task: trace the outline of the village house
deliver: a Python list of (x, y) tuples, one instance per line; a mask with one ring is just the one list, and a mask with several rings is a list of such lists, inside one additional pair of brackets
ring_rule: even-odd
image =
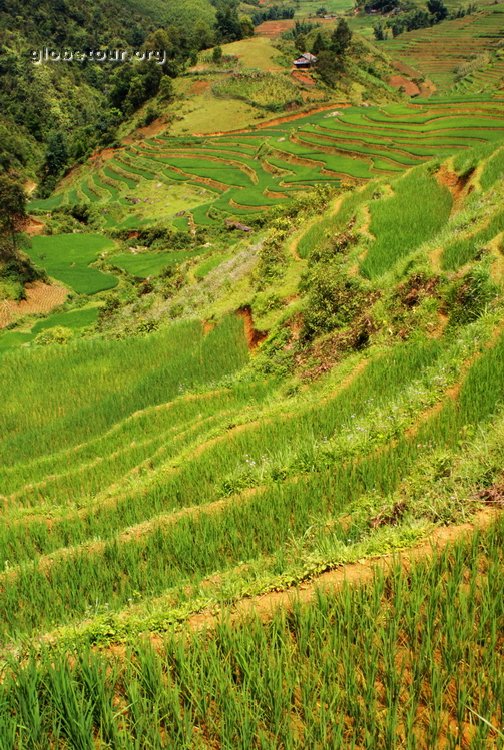
[(297, 60), (293, 61), (293, 65), (297, 68), (310, 68), (317, 63), (317, 57), (309, 52), (304, 52)]

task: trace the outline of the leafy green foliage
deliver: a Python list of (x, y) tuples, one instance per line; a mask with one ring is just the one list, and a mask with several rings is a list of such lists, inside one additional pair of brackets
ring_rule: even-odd
[(14, 256), (17, 248), (16, 239), (16, 233), (22, 231), (26, 220), (26, 197), (22, 185), (6, 175), (0, 174), (0, 261), (8, 260)]
[(450, 313), (450, 322), (455, 325), (464, 325), (480, 317), (497, 297), (500, 288), (491, 278), (487, 269), (483, 265), (475, 266), (460, 279), (453, 284), (448, 296), (448, 302)]

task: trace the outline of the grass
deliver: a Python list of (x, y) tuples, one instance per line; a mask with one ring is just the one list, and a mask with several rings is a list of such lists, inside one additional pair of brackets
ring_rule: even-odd
[[(239, 325), (230, 319), (203, 340), (200, 323), (181, 323), (164, 332), (131, 341), (84, 341), (61, 350), (52, 348), (37, 353), (19, 352), (4, 356), (2, 363), (2, 395), (5, 399), (1, 425), (5, 451), (1, 456), (6, 465), (72, 445), (96, 435), (136, 409), (163, 402), (197, 385), (219, 379), (235, 367), (243, 364), (246, 358), (246, 348)], [(41, 378), (47, 385), (43, 392), (35, 396), (34, 385)], [(61, 404), (61, 391), (72, 392), (72, 399)], [(30, 399), (31, 413), (23, 413), (22, 402)], [(210, 349), (214, 352), (211, 360), (200, 359)], [(17, 387), (12, 386), (22, 373), (22, 380)]]
[(143, 278), (154, 275), (158, 275), (163, 269), (197, 257), (201, 253), (205, 251), (204, 248), (191, 251), (177, 251), (133, 254), (131, 253), (121, 253), (114, 256), (110, 259), (114, 266), (126, 271), (130, 274), (136, 277)]
[(289, 106), (294, 104), (301, 105), (303, 101), (299, 89), (286, 77), (280, 77), (269, 74), (263, 74), (260, 78), (256, 75), (237, 74), (213, 85), (213, 93), (218, 97), (237, 99), (245, 101), (253, 106), (259, 107), (274, 112), (281, 112)]
[[(413, 546), (440, 525), (467, 520), (487, 500), (500, 499), (504, 456), (504, 341), (501, 292), (484, 252), (445, 266), (454, 243), (501, 231), (498, 148), (485, 143), (498, 135), (489, 127), (475, 154), (461, 155), (484, 116), (479, 110), (464, 119), (458, 102), (351, 109), (337, 117), (316, 116), (256, 133), (179, 140), (169, 135), (131, 147), (122, 157), (150, 175), (163, 171), (163, 190), (214, 177), (221, 185), (191, 210), (194, 221), (218, 226), (230, 210), (244, 216), (286, 201), (264, 194), (272, 184), (284, 189), (338, 177), (322, 171), (338, 164), (356, 176), (381, 165), (419, 164), (395, 180), (387, 175), (330, 199), (308, 196), (303, 206), (288, 204), (290, 215), (229, 247), (216, 239), (190, 268), (183, 286), (167, 299), (161, 281), (152, 279), (152, 290), (100, 315), (100, 333), (62, 345), (12, 350), (0, 358), (0, 641), (0, 747), (354, 747), (435, 747), (439, 744), (501, 747), (501, 684), (498, 677), (502, 523), (406, 571), (396, 565), (363, 588), (318, 595), (315, 602), (273, 615), (272, 621), (227, 625), (225, 612), (238, 600), (294, 586), (339, 566)], [(344, 307), (347, 281), (364, 302), (325, 333), (306, 341), (303, 332), (315, 285), (327, 270), (336, 280), (319, 298), (333, 314), (332, 288)], [(455, 202), (436, 178), (440, 162), (422, 163), (434, 149), (455, 147), (457, 156), (445, 164), (461, 174), (478, 163), (471, 194)], [(108, 255), (108, 262), (134, 262), (129, 273), (152, 275), (174, 252)], [(87, 323), (98, 308), (82, 308), (35, 321), (31, 334), (71, 318), (76, 327)], [(216, 629), (209, 633), (177, 632), (192, 615), (210, 618)], [(250, 357), (245, 333), (264, 324), (270, 335)], [(267, 262), (279, 260), (278, 276), (261, 286), (255, 258)], [(265, 160), (286, 168), (274, 175), (264, 168)], [(179, 304), (186, 318), (168, 322)], [(352, 133), (348, 151), (337, 143)], [(301, 260), (289, 249), (296, 238)], [(487, 170), (489, 186), (477, 183)], [(148, 178), (139, 174), (138, 193)], [(180, 182), (167, 182), (170, 169)]]
[(202, 279), (209, 273), (217, 267), (223, 262), (228, 259), (229, 256), (225, 254), (215, 254), (210, 257), (202, 261), (195, 269), (194, 274), (197, 279)]
[(267, 624), (252, 616), (236, 627), (222, 621), (213, 633), (168, 638), (155, 649), (145, 640), (127, 648), (123, 660), (83, 648), (71, 662), (62, 654), (45, 651), (39, 657), (8, 665), (1, 685), (0, 716), (3, 737), (10, 747), (23, 747), (32, 742), (70, 743), (73, 747), (114, 746), (128, 748), (141, 736), (143, 746), (160, 747), (167, 742), (179, 747), (193, 746), (196, 732), (201, 746), (252, 747), (258, 738), (262, 747), (346, 747), (366, 742), (391, 747), (399, 741), (411, 748), (426, 740), (433, 748), (441, 735), (456, 744), (462, 734), (476, 747), (491, 743), (502, 748), (502, 698), (498, 631), (487, 626), (502, 619), (502, 582), (500, 553), (503, 537), (502, 521), (435, 556), (432, 561), (417, 562), (406, 572), (397, 562), (386, 576), (378, 571), (370, 584), (354, 589), (347, 586), (337, 593), (322, 593), (309, 605), (294, 604), (292, 612), (277, 611)]
[(117, 283), (116, 278), (89, 265), (96, 262), (100, 253), (113, 247), (113, 243), (102, 235), (94, 234), (72, 234), (68, 235), (36, 236), (32, 238), (31, 247), (27, 248), (27, 252), (32, 260), (39, 266), (45, 269), (47, 273), (70, 287), (79, 294), (94, 294), (114, 287)]
[(444, 225), (449, 217), (452, 205), (452, 198), (447, 188), (439, 184), (434, 176), (422, 169), (409, 172), (395, 188), (397, 192), (393, 196), (380, 199), (375, 205), (371, 204), (371, 220), (369, 230), (376, 238), (372, 243), (361, 266), (361, 273), (368, 278), (375, 278), (387, 272), (399, 260), (433, 237)]
[(504, 147), (501, 147), (487, 162), (480, 178), (481, 187), (486, 190), (502, 179), (504, 175)]
[[(388, 357), (376, 360), (348, 390), (322, 407), (318, 405), (278, 422), (259, 424), (213, 443), (198, 457), (190, 461), (191, 443), (180, 454), (180, 469), (165, 476), (160, 463), (161, 482), (149, 480), (135, 491), (117, 486), (118, 496), (96, 506), (95, 498), (115, 473), (141, 461), (143, 448), (140, 443), (100, 464), (91, 462), (80, 471), (51, 476), (39, 485), (16, 492), (16, 505), (51, 504), (64, 495), (69, 510), (48, 529), (43, 522), (25, 523), (6, 526), (1, 547), (9, 554), (9, 565), (26, 560), (0, 595), (4, 614), (4, 635), (9, 632), (33, 634), (55, 622), (67, 622), (101, 612), (104, 606), (110, 613), (122, 610), (139, 590), (147, 600), (172, 587), (193, 586), (218, 569), (224, 574), (242, 562), (275, 557), (277, 574), (299, 564), (299, 550), (292, 542), (304, 539), (305, 555), (316, 554), (318, 545), (330, 545), (322, 530), (348, 509), (349, 503), (373, 491), (389, 495), (405, 480), (428, 447), (430, 453), (456, 443), (465, 430), (492, 418), (502, 397), (504, 337), (500, 341), (474, 364), (460, 394), (460, 406), (448, 404), (437, 417), (425, 424), (420, 437), (400, 438), (413, 413), (434, 398), (433, 387), (448, 364), (457, 371), (454, 349), (445, 351), (438, 341), (400, 347)], [(361, 516), (349, 530), (337, 530), (332, 542), (336, 551), (343, 538), (357, 546), (368, 536), (368, 521)], [(253, 487), (263, 488), (256, 496), (223, 505), (218, 512), (205, 512), (204, 505), (214, 499), (232, 497)], [(170, 517), (176, 509), (202, 504), (202, 512)], [(127, 523), (141, 525), (124, 539), (113, 534)], [(35, 555), (54, 551), (57, 555), (39, 568)], [(151, 455), (151, 471), (158, 464), (153, 440), (143, 455)], [(56, 552), (70, 538), (74, 544), (63, 557)], [(41, 427), (38, 445), (43, 444), (53, 432)], [(16, 444), (11, 440), (5, 443), (11, 463)], [(92, 406), (96, 422), (101, 421), (99, 404)], [(154, 517), (154, 522), (141, 532), (143, 519)], [(307, 532), (314, 522), (322, 536)], [(88, 539), (104, 541), (79, 546)], [(80, 512), (89, 502), (89, 514)], [(409, 389), (406, 404), (402, 391)], [(81, 510), (76, 516), (72, 502)], [(52, 436), (53, 451), (59, 448)], [(93, 433), (79, 436), (92, 439)], [(369, 393), (378, 394), (370, 402)], [(387, 425), (386, 415), (394, 415)], [(154, 435), (161, 435), (157, 424)]]

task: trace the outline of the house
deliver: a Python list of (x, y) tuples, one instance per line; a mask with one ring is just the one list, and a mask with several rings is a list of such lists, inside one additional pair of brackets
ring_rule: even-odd
[(228, 230), (238, 230), (246, 232), (251, 232), (252, 228), (244, 224), (226, 217), (225, 224)]
[(309, 68), (317, 62), (317, 57), (309, 52), (304, 52), (297, 60), (293, 61), (293, 65), (297, 68)]

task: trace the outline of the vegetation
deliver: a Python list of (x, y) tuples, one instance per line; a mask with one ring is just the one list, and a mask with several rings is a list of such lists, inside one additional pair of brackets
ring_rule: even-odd
[[(95, 5), (33, 8), (33, 21), (12, 0), (0, 10), (2, 44), (46, 37), (74, 45), (112, 42), (168, 51), (164, 64), (58, 66), (18, 64), (16, 52), (1, 55), (0, 78), (21, 87), (2, 111), (0, 159), (0, 518), (0, 748), (198, 748), (503, 747), (501, 654), (504, 421), (503, 101), (499, 91), (499, 4), (468, 13), (432, 0), (426, 9), (400, 4), (348, 8), (342, 0), (328, 0), (327, 7), (285, 4), (186, 3), (131, 0), (119, 7)], [(370, 39), (377, 8), (393, 23), (407, 14), (425, 14), (437, 22), (384, 41), (379, 48)], [(37, 81), (24, 126), (16, 127), (23, 80)], [(84, 129), (94, 123), (89, 105), (104, 106), (103, 130), (87, 138)], [(296, 71), (291, 60), (312, 49), (318, 64)], [(31, 106), (47, 101), (55, 111), (51, 126)], [(82, 111), (71, 127), (78, 93), (82, 93)]]
[[(43, 652), (41, 657), (27, 659), (23, 666), (10, 665), (1, 686), (3, 736), (16, 748), (30, 741), (60, 741), (90, 748), (94, 736), (102, 746), (112, 742), (120, 747), (132, 747), (136, 736), (156, 747), (164, 739), (181, 746), (194, 746), (195, 734), (204, 746), (217, 742), (223, 746), (250, 745), (259, 737), (263, 747), (277, 747), (279, 742), (292, 747), (331, 745), (337, 747), (364, 741), (380, 745), (402, 741), (411, 746), (426, 739), (433, 746), (442, 732), (455, 743), (464, 735), (476, 746), (489, 742), (501, 747), (502, 692), (499, 676), (499, 633), (487, 625), (501, 619), (503, 595), (501, 569), (502, 521), (488, 530), (437, 555), (432, 562), (417, 563), (407, 573), (398, 562), (387, 575), (378, 572), (370, 585), (352, 590), (348, 585), (337, 593), (321, 593), (311, 605), (294, 604), (292, 612), (278, 612), (267, 625), (251, 618), (235, 627), (224, 621), (211, 633), (169, 638), (154, 648), (146, 641), (128, 649), (123, 659), (82, 649), (70, 663), (64, 655)], [(434, 649), (440, 657), (432, 659)]]

